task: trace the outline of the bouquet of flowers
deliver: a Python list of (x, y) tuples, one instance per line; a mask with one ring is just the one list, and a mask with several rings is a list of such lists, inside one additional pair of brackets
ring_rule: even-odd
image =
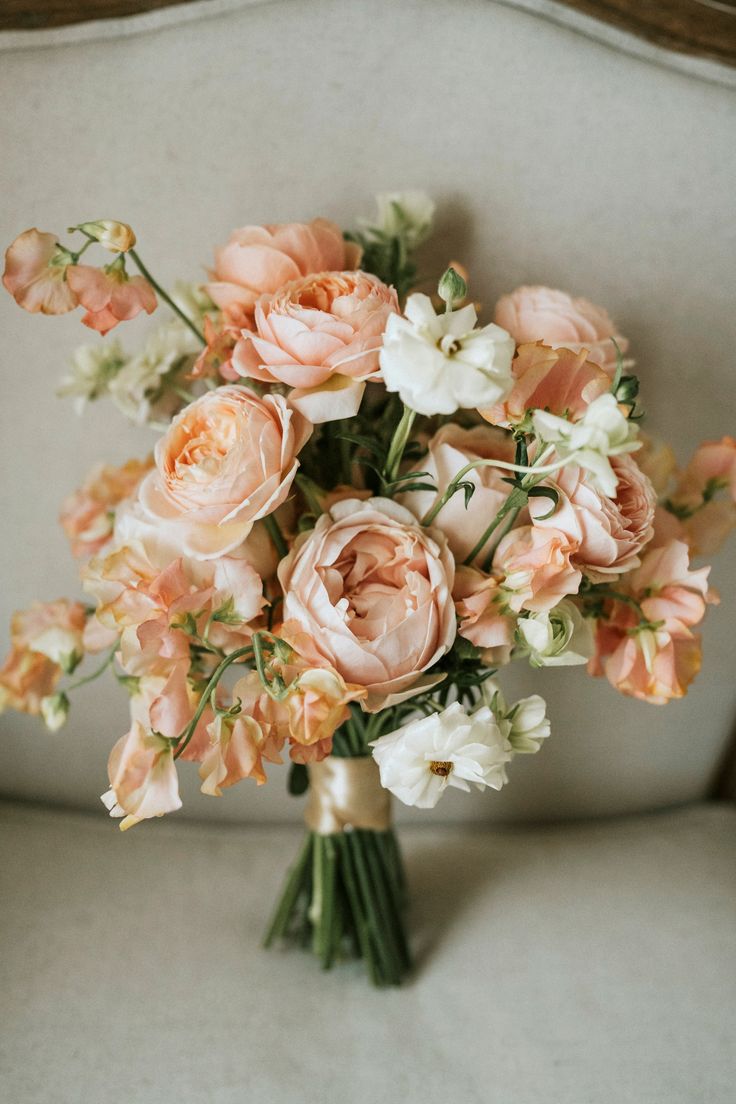
[[(289, 789), (307, 795), (305, 842), (288, 876), (266, 937), (310, 946), (326, 968), (352, 951), (376, 984), (397, 984), (411, 965), (405, 927), (405, 880), (390, 816), (390, 793), (409, 806), (434, 807), (448, 787), (501, 790), (514, 756), (538, 752), (551, 732), (544, 700), (538, 694), (508, 703), (496, 675), (512, 659), (538, 667), (580, 664), (625, 694), (659, 705), (682, 696), (701, 665), (697, 626), (713, 596), (706, 567), (691, 567), (691, 557), (713, 552), (736, 522), (736, 439), (706, 442), (681, 470), (668, 446), (639, 432), (638, 383), (625, 339), (602, 308), (548, 287), (521, 287), (498, 301), (493, 321), (480, 326), (462, 265), (452, 262), (437, 283), (420, 283), (414, 254), (432, 230), (433, 204), (422, 192), (380, 195), (377, 215), (346, 234), (330, 221), (242, 227), (218, 250), (207, 282), (165, 290), (142, 262), (131, 227), (106, 219), (71, 227), (67, 243), (32, 228), (7, 249), (3, 285), (23, 309), (53, 315), (83, 308), (82, 323), (102, 335), (162, 301), (172, 314), (133, 356), (110, 339), (78, 350), (60, 390), (81, 404), (108, 397), (130, 418), (158, 432), (153, 455), (116, 468), (102, 465), (61, 506), (61, 524), (80, 563), (84, 601), (40, 602), (13, 617), (10, 654), (0, 672), (0, 706), (40, 715), (52, 731), (64, 725), (74, 688), (109, 669), (130, 698), (130, 728), (112, 747), (104, 803), (123, 829), (180, 808), (177, 772), (184, 760), (197, 764), (203, 793), (216, 797), (245, 778), (265, 784), (268, 765), (290, 760)], [(89, 675), (75, 670), (95, 652), (105, 656)]]

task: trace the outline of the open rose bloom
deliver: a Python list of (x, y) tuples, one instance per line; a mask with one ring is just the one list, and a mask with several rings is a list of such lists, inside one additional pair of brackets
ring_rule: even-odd
[(451, 791), (491, 794), (514, 780), (516, 755), (539, 752), (552, 730), (539, 694), (506, 703), (502, 668), (520, 662), (532, 679), (538, 667), (578, 666), (610, 689), (654, 705), (683, 697), (702, 665), (700, 623), (716, 596), (699, 556), (716, 549), (736, 525), (736, 440), (723, 425), (691, 457), (643, 432), (628, 343), (606, 310), (587, 299), (543, 286), (525, 286), (500, 297), (493, 318), (479, 318), (461, 264), (448, 266), (433, 296), (414, 287), (415, 249), (430, 233), (433, 205), (421, 192), (382, 195), (375, 223), (364, 218), (347, 234), (329, 219), (239, 227), (215, 253), (207, 284), (167, 292), (142, 262), (132, 227), (111, 218), (81, 223), (68, 243), (33, 228), (7, 249), (3, 285), (25, 311), (55, 315), (82, 308), (82, 322), (102, 334), (161, 305), (175, 312), (131, 356), (116, 339), (78, 353), (62, 391), (88, 402), (107, 396), (134, 420), (150, 422), (158, 435), (150, 457), (99, 465), (62, 501), (60, 522), (78, 563), (84, 600), (37, 603), (12, 618), (9, 655), (0, 671), (0, 707), (38, 714), (53, 732), (65, 722), (77, 685), (111, 669), (130, 700), (126, 732), (114, 732), (102, 802), (124, 830), (181, 808), (180, 771), (197, 771), (203, 801), (265, 784), (287, 770), (292, 793), (306, 792), (307, 837), (267, 936), (310, 944), (326, 967), (353, 945), (377, 984), (397, 984), (408, 968), (400, 858), (390, 825), (390, 797), (428, 809)]

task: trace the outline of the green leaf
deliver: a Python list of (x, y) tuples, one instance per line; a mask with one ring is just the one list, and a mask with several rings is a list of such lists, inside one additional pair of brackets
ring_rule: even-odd
[(458, 490), (462, 489), (464, 496), (466, 510), (467, 510), (471, 499), (475, 491), (475, 484), (468, 481), (461, 481), (457, 486)]
[(556, 489), (546, 486), (538, 486), (530, 488), (527, 492), (528, 497), (547, 498), (552, 501), (552, 507), (547, 513), (538, 516), (535, 520), (546, 520), (552, 516), (555, 512), (559, 503), (559, 493)]
[(300, 796), (308, 790), (309, 786), (309, 777), (307, 768), (304, 764), (298, 763), (292, 763), (289, 773), (287, 787), (290, 794), (294, 796)]

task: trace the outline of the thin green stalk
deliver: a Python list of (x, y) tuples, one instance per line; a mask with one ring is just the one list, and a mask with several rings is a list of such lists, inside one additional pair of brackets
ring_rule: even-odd
[(515, 487), (472, 549), (464, 560), (465, 565), (472, 563), (482, 550), (492, 535), (503, 520), (511, 511), (515, 511), (514, 517), (526, 500), (526, 494)]
[(220, 679), (229, 666), (238, 660), (253, 653), (253, 649), (250, 645), (239, 649), (231, 653), (223, 659), (215, 670), (208, 683), (192, 719), (177, 740), (174, 752), (174, 759), (179, 758), (190, 741), (203, 714), (209, 703), (211, 694), (216, 688)]
[(267, 949), (276, 938), (281, 938), (285, 935), (292, 912), (303, 887), (305, 869), (310, 860), (313, 843), (313, 834), (307, 833), (301, 850), (287, 877), (287, 881), (278, 905), (264, 938), (263, 944)]
[(156, 281), (142, 261), (135, 249), (129, 249), (128, 254), (137, 266), (140, 272), (170, 308), (184, 323), (203, 345), (207, 345), (203, 334), (195, 324), (180, 308), (160, 284)]
[(282, 559), (288, 554), (288, 546), (274, 515), (269, 513), (263, 520), (265, 526), (277, 551), (279, 558)]
[(382, 981), (366, 918), (366, 913), (363, 907), (356, 873), (348, 840), (348, 834), (341, 833), (336, 836), (336, 841), (341, 854), (343, 879), (355, 925), (356, 934), (361, 954), (365, 961), (369, 975), (375, 985), (380, 985)]
[(63, 689), (65, 693), (71, 692), (84, 685), (93, 681), (102, 675), (110, 666), (119, 647), (119, 643), (116, 642), (102, 664), (91, 673), (76, 680)]
[(398, 474), (404, 451), (408, 442), (412, 427), (417, 413), (404, 405), (401, 418), (395, 430), (387, 455), (384, 473), (384, 481), (388, 484), (392, 483)]

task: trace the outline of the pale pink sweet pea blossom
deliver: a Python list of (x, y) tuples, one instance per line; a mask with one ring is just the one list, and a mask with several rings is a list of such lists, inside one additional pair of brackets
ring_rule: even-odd
[(41, 709), (42, 700), (50, 694), (64, 671), (70, 671), (84, 656), (84, 631), (87, 617), (82, 603), (60, 599), (52, 602), (35, 602), (29, 609), (14, 613), (11, 622), (11, 650), (0, 671), (0, 713), (6, 708), (37, 715)]
[(450, 648), (457, 632), (452, 592), (454, 562), (441, 534), (423, 530), (409, 511), (390, 500), (375, 498), (367, 501), (343, 500), (318, 519), (315, 529), (298, 537), (290, 554), (280, 563), (279, 576), (284, 595), (282, 636), (313, 666), (330, 666), (349, 683), (367, 689), (366, 709), (374, 713), (399, 696), (412, 696), (422, 688), (421, 675)]
[(650, 482), (629, 454), (610, 457), (610, 462), (617, 480), (615, 495), (611, 497), (601, 493), (582, 470), (572, 461), (546, 482), (557, 492), (558, 502), (550, 515), (550, 500), (541, 497), (529, 499), (529, 512), (535, 527), (563, 532), (578, 545), (570, 560), (595, 583), (630, 570), (638, 565), (640, 552), (652, 538), (656, 497)]
[(260, 396), (245, 387), (229, 386), (210, 391), (186, 407), (174, 420), (155, 448), (155, 469), (144, 479), (139, 491), (140, 504), (149, 519), (177, 531), (184, 554), (203, 559), (214, 558), (235, 549), (248, 537), (256, 521), (274, 512), (285, 501), (299, 465), (297, 455), (311, 433), (312, 426), (278, 394)]
[(132, 459), (121, 466), (97, 465), (85, 480), (82, 487), (66, 498), (62, 505), (59, 521), (71, 545), (72, 555), (84, 559), (99, 553), (112, 537), (116, 506), (132, 495), (154, 462), (150, 457), (143, 461)]
[(521, 422), (529, 410), (542, 409), (575, 422), (583, 416), (591, 402), (610, 389), (611, 381), (606, 372), (588, 357), (587, 350), (575, 351), (565, 348), (554, 348), (538, 343), (521, 345), (512, 363), (513, 387), (503, 400), (494, 406), (480, 411), (484, 419), (495, 425), (509, 427)]
[(6, 250), (3, 278), (4, 286), (22, 308), (32, 313), (40, 312), (51, 315), (67, 313), (78, 306), (78, 297), (66, 278), (72, 258), (71, 254), (58, 245), (57, 237), (51, 233), (41, 232), (34, 228), (23, 232)]
[(129, 277), (117, 261), (103, 269), (88, 265), (70, 265), (67, 271), (67, 281), (81, 304), (87, 312), (82, 319), (83, 324), (105, 335), (121, 321), (133, 319), (142, 311), (151, 314), (156, 309), (157, 301), (153, 288), (143, 276)]
[(676, 490), (672, 497), (678, 505), (697, 507), (703, 502), (704, 496), (711, 495), (721, 489), (725, 489), (732, 501), (736, 503), (736, 438), (725, 436), (721, 440), (704, 442), (698, 448), (687, 466), (680, 476)]
[(315, 273), (353, 270), (357, 266), (361, 250), (355, 245), (345, 241), (340, 227), (325, 219), (318, 218), (307, 224), (295, 223), (261, 226), (246, 226), (233, 231), (227, 243), (215, 251), (215, 266), (206, 290), (213, 302), (221, 309), (227, 324), (240, 327), (250, 325), (255, 306), (262, 295), (274, 295), (286, 284)]
[(536, 612), (551, 610), (561, 599), (578, 591), (582, 577), (581, 571), (573, 564), (573, 557), (578, 548), (578, 542), (572, 539), (563, 531), (552, 528), (541, 529), (534, 526), (524, 526), (513, 530), (501, 540), (494, 556), (494, 569), (503, 575), (501, 583), (508, 607), (516, 613), (524, 609)]
[(563, 347), (576, 353), (587, 350), (589, 360), (603, 368), (613, 378), (617, 360), (613, 338), (623, 354), (628, 349), (628, 341), (618, 333), (615, 325), (605, 310), (585, 299), (571, 296), (566, 292), (542, 286), (523, 286), (499, 299), (495, 309), (495, 322), (509, 332), (519, 345), (541, 341), (552, 348)]
[(499, 666), (508, 662), (513, 644), (516, 618), (507, 612), (505, 604), (505, 594), (496, 578), (469, 566), (457, 566), (453, 594), (458, 620), (458, 634), (482, 650), (482, 660), (488, 666)]
[(177, 776), (171, 743), (158, 733), (146, 731), (140, 723), (134, 722), (130, 731), (117, 742), (110, 756), (108, 767), (110, 788), (101, 798), (112, 817), (122, 817), (120, 829), (126, 830), (145, 819), (162, 816), (181, 807)]
[(626, 592), (639, 602), (641, 614), (628, 603), (614, 602), (606, 619), (599, 622), (596, 643), (596, 654), (589, 667), (591, 674), (605, 675), (613, 686), (624, 694), (655, 704), (663, 704), (683, 696), (701, 666), (701, 640), (691, 629), (703, 619), (707, 603), (717, 601), (707, 587), (708, 567), (690, 572), (687, 544), (674, 540), (665, 545), (648, 550), (640, 567), (626, 577)]
[(202, 760), (199, 772), (202, 782), (201, 791), (212, 796), (222, 796), (222, 789), (227, 788), (246, 778), (254, 778), (259, 786), (267, 781), (262, 761), (262, 746), (264, 739), (262, 728), (254, 718), (242, 713), (235, 716), (217, 715), (207, 730), (210, 737), (210, 746)]
[[(420, 477), (417, 482), (435, 484), (438, 493), (428, 490), (406, 492), (398, 498), (420, 520), (461, 470), (472, 461), (490, 459), (513, 462), (515, 449), (511, 437), (501, 430), (481, 425), (466, 430), (455, 423), (447, 423), (427, 442), (428, 453), (415, 466), (415, 470), (427, 472), (430, 478)], [(444, 534), (458, 563), (463, 561), (475, 547), (488, 526), (507, 499), (511, 489), (504, 479), (509, 472), (490, 466), (474, 468), (463, 478), (475, 488), (467, 509), (463, 492), (454, 494), (437, 514), (432, 525)], [(477, 553), (477, 560), (482, 561), (489, 542)], [(527, 518), (524, 514), (519, 520), (520, 525)]]
[(379, 377), (379, 352), (388, 318), (399, 310), (396, 292), (371, 275), (358, 272), (324, 272), (285, 285), (273, 297), (259, 301), (255, 311), (255, 333), (245, 330), (233, 353), (231, 366), (239, 375), (270, 383), (282, 383), (292, 388), (289, 403), (315, 423), (348, 416), (357, 412), (366, 380)]

